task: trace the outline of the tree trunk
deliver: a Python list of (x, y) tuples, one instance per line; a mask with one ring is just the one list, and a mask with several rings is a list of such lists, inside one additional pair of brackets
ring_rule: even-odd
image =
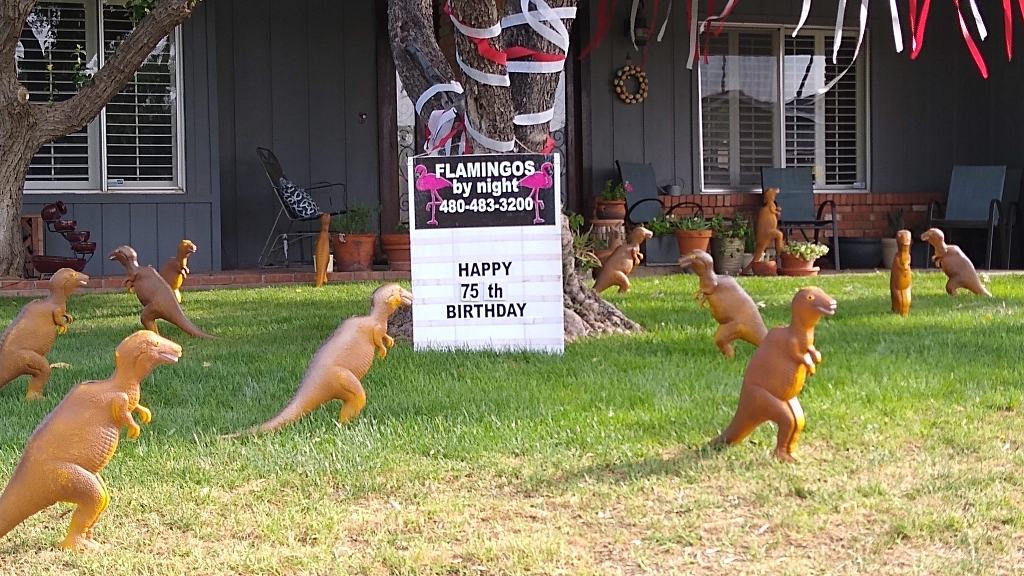
[(23, 277), (25, 254), (23, 248), (20, 221), (24, 183), (32, 157), (30, 128), (33, 124), (32, 111), (27, 101), (27, 92), (16, 90), (14, 97), (0, 100), (0, 277)]

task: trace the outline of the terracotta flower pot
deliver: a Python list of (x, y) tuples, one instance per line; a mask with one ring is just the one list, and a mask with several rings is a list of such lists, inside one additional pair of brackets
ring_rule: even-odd
[(751, 270), (754, 275), (759, 276), (777, 276), (777, 265), (775, 261), (756, 261), (751, 263)]
[(411, 269), (411, 260), (410, 235), (406, 233), (391, 233), (389, 234), (381, 234), (381, 244), (384, 252), (388, 258), (391, 270), (407, 271)]
[(708, 230), (676, 230), (675, 235), (680, 254), (684, 255), (694, 250), (699, 249), (708, 252), (710, 243), (712, 232), (709, 228)]
[(607, 200), (599, 199), (596, 201), (597, 213), (597, 218), (608, 220), (624, 220), (626, 213), (626, 207), (625, 200)]
[[(892, 263), (898, 251), (898, 246), (895, 238), (881, 238), (882, 262), (884, 268), (891, 269)], [(845, 263), (845, 257), (844, 260), (844, 265)]]
[(781, 273), (788, 276), (806, 276), (817, 275), (818, 268), (814, 266), (814, 261), (804, 260), (785, 252), (781, 256), (781, 262), (782, 266)]
[(351, 234), (331, 233), (331, 241), (335, 259), (335, 271), (366, 271), (372, 268), (373, 258), (376, 241), (376, 234)]

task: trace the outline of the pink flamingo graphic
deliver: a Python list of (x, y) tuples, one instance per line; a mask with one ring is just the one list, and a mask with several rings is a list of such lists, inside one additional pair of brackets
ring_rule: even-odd
[(431, 219), (426, 223), (437, 225), (436, 212), (436, 208), (444, 202), (438, 191), (442, 189), (452, 187), (452, 183), (445, 179), (429, 173), (426, 167), (422, 165), (417, 165), (415, 169), (417, 177), (415, 185), (416, 189), (420, 191), (429, 191), (431, 194), (431, 198), (426, 205), (426, 210), (431, 211)]
[(539, 197), (539, 190), (551, 188), (554, 184), (553, 175), (553, 165), (549, 162), (544, 162), (541, 167), (541, 171), (536, 171), (520, 180), (518, 185), (531, 189), (530, 197), (534, 200), (535, 216), (533, 223), (537, 224), (545, 222), (539, 215), (539, 211), (544, 208), (544, 203)]

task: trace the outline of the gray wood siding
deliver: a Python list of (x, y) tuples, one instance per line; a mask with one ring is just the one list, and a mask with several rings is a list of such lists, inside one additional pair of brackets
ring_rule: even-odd
[[(185, 156), (184, 169), (184, 193), (166, 194), (109, 193), (105, 194), (71, 194), (25, 193), (22, 213), (35, 215), (47, 204), (61, 199), (68, 207), (68, 218), (78, 221), (77, 229), (90, 231), (90, 241), (97, 241), (97, 250), (84, 271), (92, 275), (115, 275), (124, 272), (120, 265), (107, 259), (107, 255), (120, 245), (130, 244), (139, 252), (140, 263), (157, 266), (175, 253), (178, 242), (187, 235), (200, 249), (190, 261), (190, 267), (195, 273), (221, 269), (219, 198), (220, 174), (218, 166), (218, 110), (210, 103), (218, 101), (215, 70), (208, 55), (215, 49), (213, 21), (216, 2), (202, 4), (182, 28), (181, 58), (183, 79)], [(68, 242), (58, 234), (46, 231), (45, 252), (52, 255), (72, 256)]]
[[(870, 191), (882, 193), (946, 191), (953, 164), (997, 162), (992, 153), (1002, 147), (1007, 163), (1020, 165), (1019, 135), (1024, 127), (1024, 110), (1018, 91), (1024, 75), (1016, 62), (1006, 67), (1000, 28), (991, 17), (993, 36), (984, 46), (995, 82), (981, 80), (968, 54), (949, 6), (934, 6), (928, 25), (925, 47), (917, 61), (895, 52), (886, 3), (872, 3), (866, 47), (869, 60)], [(650, 43), (645, 61), (651, 88), (646, 102), (629, 106), (618, 100), (611, 88), (612, 77), (629, 55), (636, 65), (644, 56), (632, 50), (622, 22), (628, 21), (630, 2), (620, 2), (605, 40), (584, 62), (583, 79), (591, 109), (583, 108), (583, 119), (590, 131), (590, 154), (584, 158), (585, 181), (592, 183), (585, 194), (598, 193), (606, 179), (615, 176), (614, 160), (653, 163), (660, 186), (678, 181), (689, 194), (700, 173), (695, 161), (699, 143), (696, 123), (697, 71), (687, 70), (688, 34), (684, 7), (677, 5), (663, 43)], [(738, 4), (728, 22), (796, 24), (801, 1), (747, 0)], [(835, 3), (815, 2), (807, 24), (832, 27), (835, 20)], [(847, 26), (856, 26), (859, 3), (848, 2)], [(1012, 108), (1005, 123), (994, 115), (998, 107)], [(596, 9), (591, 5), (588, 24), (591, 31), (596, 29)], [(1006, 78), (1001, 85), (997, 75)]]
[[(319, 0), (272, 1), (268, 0), (218, 0), (216, 64), (220, 90), (218, 101), (219, 115), (222, 255), (225, 268), (253, 267), (280, 206), (254, 153), (257, 146), (273, 148), (289, 178), (299, 184), (322, 181), (346, 183), (350, 201), (372, 206), (379, 204), (377, 173), (376, 7), (374, 3)], [(326, 211), (332, 207), (324, 196), (314, 196)], [(333, 208), (341, 208), (342, 196), (334, 190), (336, 198)]]

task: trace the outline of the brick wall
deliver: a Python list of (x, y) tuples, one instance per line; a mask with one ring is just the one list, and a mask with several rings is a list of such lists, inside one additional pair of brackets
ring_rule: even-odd
[[(928, 203), (933, 200), (944, 201), (946, 192), (934, 193), (879, 194), (867, 193), (849, 193), (841, 194), (815, 193), (815, 203), (819, 204), (826, 200), (834, 200), (836, 207), (836, 214), (840, 235), (854, 237), (883, 237), (889, 234), (887, 216), (889, 212), (903, 208), (905, 227), (922, 232), (927, 223)], [(738, 212), (745, 214), (753, 221), (760, 202), (760, 193), (732, 193), (728, 194), (705, 194), (674, 196), (661, 196), (662, 203), (668, 209), (682, 202), (694, 202), (702, 206), (706, 217), (718, 214), (731, 216)], [(681, 208), (678, 213), (687, 214)]]

